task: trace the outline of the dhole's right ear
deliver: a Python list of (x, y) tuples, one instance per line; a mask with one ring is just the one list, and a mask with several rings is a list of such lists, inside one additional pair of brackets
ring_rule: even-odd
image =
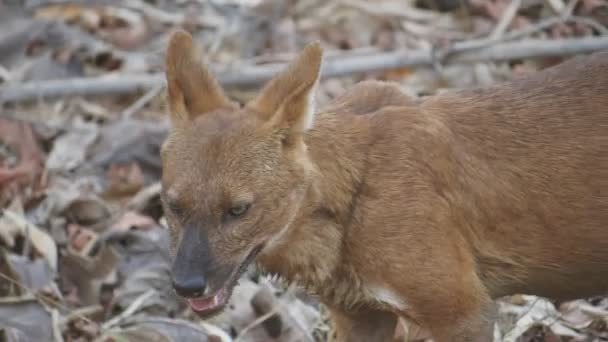
[(315, 110), (314, 105), (314, 93), (319, 80), (322, 62), (323, 50), (319, 42), (311, 42), (303, 49), (294, 61), (290, 63), (286, 69), (277, 75), (266, 84), (259, 95), (246, 105), (255, 110), (261, 117), (274, 126), (287, 129), (291, 136), (297, 136), (308, 129), (312, 128)]
[(197, 116), (219, 108), (233, 108), (234, 104), (225, 96), (218, 83), (201, 60), (191, 35), (185, 31), (179, 30), (171, 36), (166, 53), (166, 76), (168, 92), (168, 101), (171, 113), (171, 119), (174, 124), (183, 123), (193, 119)]

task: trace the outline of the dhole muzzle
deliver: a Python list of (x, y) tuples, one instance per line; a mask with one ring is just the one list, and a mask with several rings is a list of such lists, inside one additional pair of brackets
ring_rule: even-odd
[(225, 305), (230, 297), (233, 288), (249, 263), (252, 262), (260, 248), (254, 248), (241, 263), (229, 262), (225, 260), (220, 260), (210, 251), (207, 230), (195, 224), (187, 224), (182, 230), (182, 237), (177, 249), (172, 270), (172, 280), (175, 291), (181, 296), (187, 299), (192, 309), (199, 314), (206, 316), (220, 311)]

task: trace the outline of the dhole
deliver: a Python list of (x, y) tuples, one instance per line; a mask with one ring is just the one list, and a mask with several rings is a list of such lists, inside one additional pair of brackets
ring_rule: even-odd
[(254, 100), (242, 106), (228, 100), (202, 61), (189, 33), (178, 31), (171, 38), (166, 55), (166, 73), (172, 129), (162, 149), (162, 197), (172, 234), (175, 253), (173, 280), (175, 290), (188, 300), (192, 309), (204, 317), (222, 310), (244, 268), (255, 260), (265, 271), (278, 274), (315, 294), (330, 308), (340, 341), (390, 341), (399, 314), (428, 328), (436, 341), (492, 341), (493, 299), (509, 294), (528, 293), (562, 300), (608, 294), (608, 52), (574, 59), (526, 78), (483, 89), (454, 92), (419, 101), (408, 98), (390, 83), (361, 82), (322, 111), (315, 111), (314, 96), (323, 54), (319, 44), (309, 44), (286, 70), (271, 80)]

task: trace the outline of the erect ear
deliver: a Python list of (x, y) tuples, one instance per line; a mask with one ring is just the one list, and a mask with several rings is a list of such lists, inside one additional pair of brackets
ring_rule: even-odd
[(252, 108), (272, 124), (278, 127), (285, 128), (294, 133), (300, 133), (312, 127), (314, 112), (314, 96), (315, 88), (318, 82), (321, 67), (323, 50), (318, 42), (313, 42), (306, 46), (296, 59), (287, 69), (272, 79), (262, 90), (260, 94), (247, 105)]
[(168, 93), (168, 101), (171, 113), (171, 118), (174, 123), (187, 121), (207, 112), (224, 107), (233, 107), (232, 103), (224, 94), (218, 83), (201, 60), (197, 47), (193, 42), (192, 36), (185, 31), (179, 30), (172, 35), (167, 48), (165, 64)]

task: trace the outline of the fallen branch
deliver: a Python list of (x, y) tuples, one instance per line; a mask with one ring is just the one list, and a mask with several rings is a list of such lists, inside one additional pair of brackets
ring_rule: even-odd
[(400, 17), (407, 20), (422, 21), (430, 21), (438, 19), (440, 15), (433, 11), (420, 9), (409, 5), (405, 2), (401, 3), (397, 2), (386, 2), (381, 4), (359, 0), (339, 0), (338, 4), (349, 6), (360, 10), (368, 14), (379, 16), (391, 16)]
[(140, 110), (147, 104), (157, 95), (160, 93), (164, 86), (160, 84), (155, 87), (151, 89), (145, 94), (122, 112), (121, 115), (122, 118), (130, 118), (132, 115)]
[[(164, 73), (138, 75), (115, 75), (92, 78), (78, 78), (63, 80), (56, 80), (10, 85), (0, 87), (0, 103), (16, 102), (63, 96), (108, 95), (146, 91), (164, 85)], [(547, 40), (532, 39), (515, 42), (502, 42), (495, 45), (459, 51), (459, 44), (467, 45), (467, 42), (457, 43), (452, 46), (451, 51), (441, 62), (445, 64), (509, 61), (517, 59), (563, 56), (588, 53), (608, 49), (608, 37), (592, 37), (577, 39)], [(346, 56), (340, 59), (326, 61), (322, 73), (323, 78), (336, 77), (368, 72), (407, 67), (432, 66), (437, 61), (431, 50), (399, 50), (365, 56)], [(269, 64), (269, 65), (224, 69), (212, 68), (223, 86), (251, 86), (265, 82), (284, 68), (285, 64)]]

